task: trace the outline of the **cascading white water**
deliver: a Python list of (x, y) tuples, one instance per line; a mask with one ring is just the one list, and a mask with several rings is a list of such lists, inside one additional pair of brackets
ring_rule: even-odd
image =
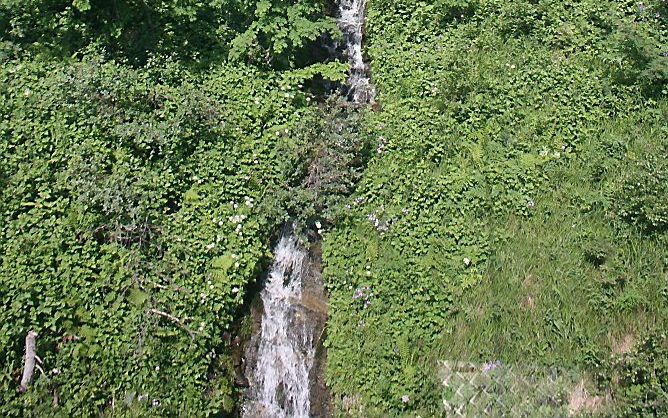
[(363, 33), (365, 18), (366, 4), (366, 0), (339, 0), (339, 15), (337, 19), (337, 23), (339, 28), (343, 33), (345, 44), (345, 51), (350, 67), (349, 77), (347, 81), (348, 93), (348, 97), (353, 103), (362, 104), (373, 103), (375, 96), (375, 90), (370, 80), (368, 64), (364, 62), (362, 50)]
[[(304, 418), (327, 415), (325, 406), (320, 412), (314, 411), (316, 399), (311, 399), (311, 370), (316, 359), (316, 350), (322, 336), (326, 317), (326, 306), (318, 306), (318, 299), (325, 299), (319, 274), (313, 276), (314, 267), (306, 250), (300, 245), (292, 232), (282, 234), (274, 252), (274, 261), (261, 296), (263, 308), (261, 327), (257, 346), (251, 342), (250, 347), (257, 347), (256, 361), (247, 371), (249, 386), (242, 414), (246, 418)], [(365, 0), (340, 0), (337, 23), (343, 34), (346, 45), (345, 52), (351, 67), (346, 87), (349, 102), (360, 105), (374, 103), (375, 90), (370, 81), (368, 65), (363, 61), (362, 46), (365, 6)], [(307, 297), (303, 291), (308, 278), (310, 286), (317, 282), (315, 294), (311, 288)]]
[(261, 295), (264, 308), (256, 367), (251, 379), (251, 392), (244, 410), (244, 417), (299, 418), (308, 418), (310, 410), (309, 387), (309, 373), (314, 361), (316, 348), (313, 343), (315, 324), (308, 320), (308, 313), (301, 303), (303, 281), (308, 271), (308, 254), (291, 233), (283, 235), (275, 249), (274, 262)]

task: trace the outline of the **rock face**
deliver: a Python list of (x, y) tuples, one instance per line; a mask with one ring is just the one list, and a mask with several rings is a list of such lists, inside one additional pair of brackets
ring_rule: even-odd
[(305, 301), (304, 307), (309, 310), (311, 319), (314, 323), (314, 329), (318, 336), (314, 341), (316, 351), (313, 364), (309, 373), (311, 408), (311, 417), (331, 417), (330, 405), (331, 397), (325, 381), (325, 375), (327, 360), (327, 351), (324, 346), (326, 335), (326, 326), (328, 310), (328, 305), (321, 274), (321, 260), (320, 243), (312, 244), (309, 254), (312, 271), (307, 279), (305, 291), (301, 300)]
[(320, 257), (317, 245), (312, 245), (312, 251), (307, 251), (290, 231), (286, 230), (275, 247), (275, 259), (257, 303), (252, 305), (253, 329), (251, 338), (246, 348), (245, 375), (249, 383), (242, 415), (246, 417), (329, 417), (329, 396), (324, 379), (326, 352), (323, 347), (324, 333), (327, 316), (327, 305), (320, 273)]

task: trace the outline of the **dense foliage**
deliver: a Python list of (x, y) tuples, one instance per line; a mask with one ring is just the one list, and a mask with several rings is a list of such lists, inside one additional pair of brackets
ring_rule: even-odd
[(315, 41), (324, 33), (334, 34), (335, 23), (324, 14), (324, 4), (318, 0), (285, 1), (281, 0), (210, 0), (160, 0), (156, 1), (132, 0), (4, 0), (0, 2), (0, 32), (6, 50), (17, 48), (33, 54), (59, 55), (68, 56), (92, 44), (105, 49), (115, 57), (122, 57), (136, 64), (144, 64), (152, 53), (178, 57), (184, 64), (217, 61), (230, 55), (235, 59), (244, 57), (263, 65), (285, 68), (308, 64), (312, 55), (303, 53), (305, 47), (315, 45)]
[[(271, 256), (269, 245), (283, 222), (292, 217), (323, 236), (323, 273), (330, 296), (327, 377), (337, 413), (355, 416), (442, 416), (445, 394), (437, 360), (466, 360), (535, 368), (558, 366), (612, 399), (603, 411), (618, 415), (666, 415), (668, 326), (668, 5), (667, 1), (447, 0), (369, 0), (365, 47), (379, 95), (375, 110), (353, 110), (334, 99), (318, 103), (308, 89), (327, 90), (324, 80), (343, 81), (345, 65), (324, 59), (323, 41), (339, 36), (326, 4), (318, 0), (0, 0), (0, 392), (1, 416), (45, 415), (216, 416), (233, 414), (240, 398), (229, 337)], [(42, 368), (25, 394), (19, 392), (25, 336), (34, 329)]]
[[(668, 266), (666, 155), (668, 148), (668, 84), (668, 13), (665, 2), (533, 1), (452, 1), (418, 2), (371, 0), (367, 26), (367, 49), (382, 110), (365, 117), (365, 131), (378, 146), (344, 220), (324, 237), (324, 274), (331, 296), (329, 331), (329, 378), (339, 407), (354, 415), (379, 416), (409, 412), (427, 416), (442, 414), (443, 388), (439, 385), (436, 359), (501, 362), (519, 366), (552, 366), (595, 375), (599, 385), (614, 387), (615, 404), (634, 405), (630, 410), (661, 414), (667, 411), (665, 365), (656, 353), (665, 351), (665, 339), (655, 338), (654, 351), (624, 360), (633, 343), (666, 327), (668, 316), (666, 277)], [(630, 378), (635, 372), (657, 379)]]
[[(229, 332), (247, 298), (246, 294), (270, 259), (269, 241), (292, 211), (290, 191), (305, 182), (305, 162), (311, 159), (309, 143), (316, 140), (304, 126), (320, 115), (300, 86), (315, 76), (340, 81), (345, 69), (341, 64), (312, 64), (308, 50), (317, 37), (335, 27), (319, 2), (255, 2), (31, 1), (0, 1), (0, 255), (0, 416), (64, 414), (68, 416), (109, 415), (218, 415), (234, 411), (240, 395), (232, 383), (235, 373), (230, 355)], [(30, 329), (38, 332), (37, 349), (44, 373), (36, 372), (35, 381), (26, 394), (19, 393), (25, 336)], [(289, 22), (290, 31), (278, 30)]]

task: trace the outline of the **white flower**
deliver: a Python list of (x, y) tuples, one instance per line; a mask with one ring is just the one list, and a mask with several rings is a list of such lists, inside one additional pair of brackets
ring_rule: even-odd
[(207, 250), (211, 250), (215, 247), (215, 243), (211, 243), (206, 246)]
[(239, 288), (237, 287), (233, 287), (232, 289), (232, 293), (236, 293), (235, 294), (239, 292)]
[(322, 227), (321, 223), (318, 220), (317, 222), (316, 220), (315, 225), (317, 229), (321, 229)]
[(471, 259), (467, 257), (465, 257), (464, 260), (463, 259), (465, 265), (468, 266), (471, 264)]
[(401, 399), (403, 403), (408, 403), (410, 400), (409, 396), (407, 395), (403, 395)]

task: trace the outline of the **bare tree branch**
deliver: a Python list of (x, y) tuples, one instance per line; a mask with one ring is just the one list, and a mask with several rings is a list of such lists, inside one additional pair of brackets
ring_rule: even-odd
[(38, 334), (32, 330), (28, 332), (25, 341), (25, 347), (24, 368), (19, 390), (22, 393), (26, 392), (29, 384), (32, 382), (33, 375), (36, 362), (36, 339)]
[(165, 312), (152, 308), (150, 309), (149, 310), (149, 314), (150, 313), (161, 316), (177, 324), (189, 334), (190, 338), (194, 341), (195, 337), (195, 335), (181, 320), (174, 316)]

